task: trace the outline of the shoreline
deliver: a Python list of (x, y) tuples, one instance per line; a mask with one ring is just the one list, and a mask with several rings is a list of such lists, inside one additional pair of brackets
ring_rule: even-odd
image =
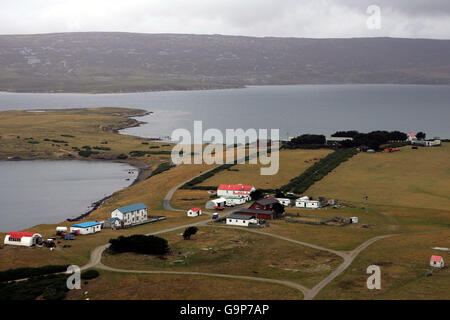
[[(23, 158), (14, 156), (11, 158), (0, 160), (1, 161), (90, 161), (103, 162), (126, 163), (139, 172), (130, 185), (122, 189), (115, 191), (109, 195), (93, 202), (90, 205), (90, 209), (84, 213), (74, 218), (66, 218), (63, 222), (72, 222), (79, 221), (89, 216), (92, 212), (96, 210), (108, 200), (112, 198), (116, 192), (126, 189), (134, 185), (151, 177), (153, 171), (151, 166), (140, 160), (136, 159), (115, 159), (107, 160), (109, 159), (69, 158), (47, 158), (49, 159), (41, 158)], [(153, 114), (153, 111), (145, 111), (141, 109), (135, 109), (138, 110), (142, 110), (141, 114), (126, 116), (134, 122), (114, 129), (111, 131), (117, 134), (122, 134), (118, 131), (139, 126), (146, 123), (132, 118), (133, 117), (140, 117)], [(21, 230), (27, 230), (36, 226), (29, 226)], [(142, 137), (140, 138), (147, 139)], [(59, 222), (55, 224), (61, 223)]]

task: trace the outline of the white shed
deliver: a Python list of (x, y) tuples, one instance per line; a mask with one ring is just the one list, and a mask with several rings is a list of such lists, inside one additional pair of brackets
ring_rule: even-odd
[(284, 206), (289, 206), (291, 204), (291, 200), (287, 198), (276, 198), (276, 200), (277, 200)]
[(202, 211), (201, 208), (197, 207), (195, 208), (193, 208), (187, 211), (187, 216), (190, 217), (196, 217), (202, 215)]
[(247, 226), (247, 228), (250, 223), (258, 223), (258, 221), (255, 217), (247, 215), (232, 214), (227, 217), (226, 222), (227, 225), (243, 226)]
[(99, 222), (89, 221), (90, 222), (85, 222), (73, 225), (70, 228), (70, 232), (73, 233), (77, 233), (77, 232), (82, 235), (88, 234), (92, 234), (101, 231), (101, 225)]
[(6, 235), (4, 240), (4, 244), (23, 246), (31, 247), (42, 242), (42, 237), (41, 235), (37, 233), (21, 232), (11, 232)]
[(358, 217), (350, 217), (350, 220), (352, 224), (355, 224), (359, 222), (359, 221)]
[(432, 255), (430, 259), (430, 265), (431, 267), (440, 268), (444, 268), (444, 260), (442, 256), (440, 256)]

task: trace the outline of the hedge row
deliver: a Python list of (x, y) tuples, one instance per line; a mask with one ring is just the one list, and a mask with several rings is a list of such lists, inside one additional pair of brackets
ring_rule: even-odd
[(159, 164), (157, 168), (153, 171), (150, 177), (161, 173), (171, 169), (171, 168), (175, 166), (172, 163), (168, 162), (164, 162), (160, 164)]
[(0, 301), (9, 300), (34, 300), (39, 297), (41, 297), (46, 300), (59, 300), (64, 299), (69, 289), (68, 289), (66, 284), (68, 276), (66, 275), (54, 275), (42, 276), (31, 278), (25, 281), (2, 283), (0, 283)]
[(287, 184), (281, 187), (281, 190), (285, 192), (303, 193), (312, 185), (316, 182), (320, 180), (324, 177), (330, 172), (334, 169), (338, 167), (341, 163), (346, 161), (357, 153), (356, 149), (350, 148), (352, 149), (339, 149), (332, 153), (328, 155), (324, 158), (310, 167), (306, 170), (300, 175), (294, 178)]
[[(206, 172), (184, 184), (181, 188), (182, 189), (192, 189), (198, 184), (199, 184), (207, 179), (224, 170), (226, 170), (230, 168), (235, 165), (234, 163), (232, 164), (224, 164), (217, 167), (210, 171)], [(206, 190), (210, 190), (209, 188)]]
[(0, 271), (0, 282), (4, 282), (9, 281), (21, 279), (33, 277), (55, 273), (64, 272), (67, 270), (68, 265), (48, 265), (40, 267), (33, 268), (27, 267), (23, 268), (11, 269), (3, 271)]
[(141, 157), (145, 155), (170, 155), (171, 153), (171, 151), (150, 151), (132, 150), (134, 151), (130, 151), (129, 154), (134, 157)]

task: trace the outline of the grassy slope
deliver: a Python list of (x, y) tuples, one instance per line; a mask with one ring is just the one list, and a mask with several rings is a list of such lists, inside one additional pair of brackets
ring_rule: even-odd
[[(91, 281), (86, 285), (82, 284), (82, 290), (74, 290), (68, 293), (67, 299), (74, 300), (79, 300), (88, 298), (92, 300), (140, 300), (144, 299), (165, 300), (171, 299), (192, 300), (208, 300), (212, 299), (229, 300), (243, 299), (244, 300), (265, 300), (269, 299), (280, 300), (294, 300), (302, 298), (302, 294), (297, 290), (280, 285), (237, 279), (226, 279), (198, 276), (176, 275), (163, 275), (127, 274), (103, 271), (102, 269), (100, 278)], [(83, 293), (88, 290), (87, 296)]]
[(297, 176), (315, 162), (324, 157), (332, 151), (324, 148), (318, 150), (281, 150), (279, 154), (280, 160), (279, 170), (277, 174), (272, 176), (264, 176), (260, 174), (260, 169), (263, 165), (257, 165), (245, 164), (233, 166), (231, 169), (236, 171), (223, 171), (206, 180), (199, 184), (199, 186), (217, 186), (220, 184), (248, 184), (253, 185), (258, 188), (269, 189), (275, 189), (289, 182), (289, 180)]
[[(180, 231), (168, 233), (160, 236), (168, 240), (172, 252), (166, 259), (130, 253), (122, 254), (106, 254), (102, 262), (106, 265), (127, 269), (189, 271), (232, 274), (236, 275), (255, 276), (295, 281), (307, 286), (312, 286), (322, 279), (333, 269), (342, 262), (341, 258), (329, 253), (293, 244), (285, 241), (243, 231), (209, 227), (202, 227), (191, 240), (185, 240), (179, 235)], [(212, 248), (209, 250), (202, 250), (205, 248)], [(178, 263), (174, 261), (183, 261)]]
[(421, 208), (450, 210), (450, 195), (448, 191), (450, 183), (450, 143), (444, 143), (442, 147), (412, 149), (408, 147), (401, 148), (401, 152), (389, 153), (379, 153), (373, 154), (361, 153), (357, 155), (350, 161), (344, 163), (326, 177), (311, 187), (308, 191), (308, 195), (331, 197), (354, 202), (363, 202), (363, 197), (366, 193), (369, 197), (368, 204)]

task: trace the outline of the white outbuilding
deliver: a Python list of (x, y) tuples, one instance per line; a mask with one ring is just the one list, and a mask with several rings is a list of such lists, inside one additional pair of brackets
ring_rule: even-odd
[(286, 206), (290, 206), (291, 204), (291, 200), (287, 198), (276, 198), (276, 201), (277, 199), (280, 203), (281, 204), (286, 207)]
[(89, 221), (70, 226), (70, 232), (73, 233), (78, 233), (82, 235), (91, 234), (102, 231), (101, 230), (101, 223), (93, 221)]
[(224, 208), (226, 205), (226, 199), (222, 197), (220, 198), (211, 200), (206, 203), (205, 208), (207, 209), (211, 209)]
[(357, 224), (359, 221), (358, 217), (350, 217), (350, 220), (352, 224)]
[(299, 208), (307, 208), (316, 209), (321, 207), (320, 201), (316, 200), (311, 200), (309, 197), (305, 196), (304, 197), (298, 198), (295, 203), (295, 206)]
[(258, 221), (255, 217), (247, 215), (231, 214), (226, 218), (226, 223), (227, 225), (244, 226), (248, 227), (249, 224), (256, 224), (259, 222)]
[(21, 232), (10, 232), (5, 236), (4, 243), (6, 245), (14, 245), (31, 247), (42, 242), (42, 237), (41, 235), (37, 233)]
[(442, 256), (432, 255), (430, 259), (430, 266), (436, 268), (444, 268), (444, 260)]
[(118, 218), (125, 227), (146, 222), (148, 219), (148, 210), (146, 206), (141, 203), (137, 203), (139, 204), (135, 204), (118, 208), (111, 212), (111, 218)]
[(256, 190), (254, 186), (238, 184), (236, 185), (222, 184), (218, 187), (217, 191), (217, 195), (220, 196), (232, 196), (237, 195), (250, 196), (250, 193)]
[(193, 208), (187, 211), (187, 216), (190, 217), (196, 217), (202, 215), (202, 211), (201, 208), (197, 207), (195, 208)]

